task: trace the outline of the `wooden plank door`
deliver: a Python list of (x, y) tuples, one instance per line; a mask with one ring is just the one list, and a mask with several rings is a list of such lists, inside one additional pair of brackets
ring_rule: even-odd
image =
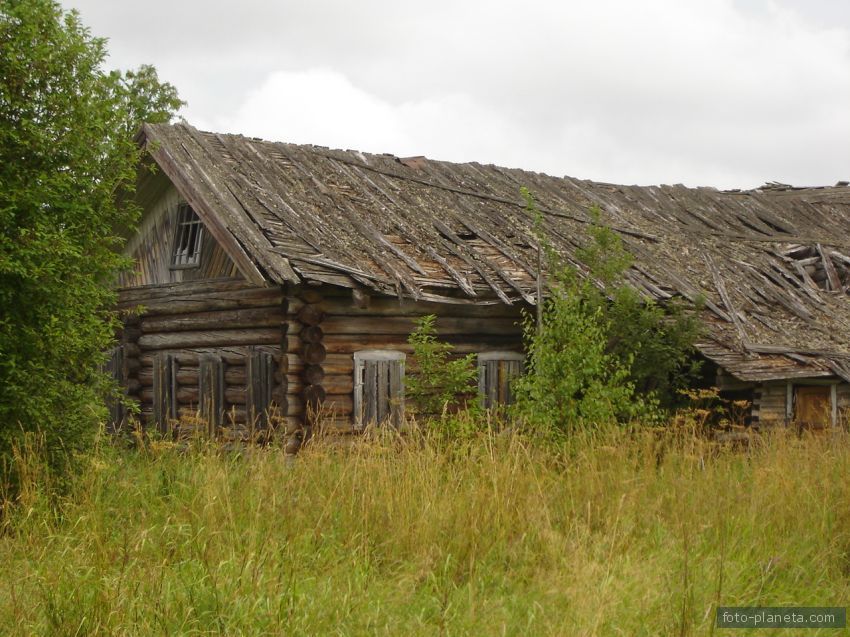
[(831, 424), (831, 387), (827, 385), (817, 386), (799, 386), (795, 388), (795, 422), (799, 428), (815, 431), (829, 430)]

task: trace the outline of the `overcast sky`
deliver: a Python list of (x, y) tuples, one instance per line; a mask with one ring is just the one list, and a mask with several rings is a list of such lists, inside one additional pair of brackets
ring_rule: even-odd
[(677, 183), (752, 188), (770, 179), (800, 185), (823, 185), (850, 178), (850, 3), (845, 0), (523, 0), (428, 0), (424, 2), (353, 0), (244, 0), (238, 3), (213, 0), (62, 0), (65, 8), (77, 8), (94, 34), (109, 38), (110, 66), (125, 69), (151, 62), (189, 103), (182, 113), (196, 127), (285, 141), (460, 161), (472, 160), (617, 183)]

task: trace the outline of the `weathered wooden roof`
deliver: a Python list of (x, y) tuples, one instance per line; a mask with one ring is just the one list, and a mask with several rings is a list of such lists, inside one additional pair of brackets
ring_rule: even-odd
[(543, 226), (553, 246), (569, 261), (586, 241), (590, 206), (599, 205), (605, 222), (619, 232), (636, 261), (627, 277), (638, 290), (660, 302), (678, 296), (690, 299), (705, 298), (708, 331), (700, 350), (743, 381), (838, 374), (850, 381), (850, 187), (795, 189), (777, 183), (752, 191), (727, 192), (678, 185), (641, 187), (606, 184), (475, 163), (460, 164), (271, 142), (239, 136), (201, 132), (185, 124), (144, 126), (142, 138), (155, 160), (197, 211), (249, 280), (276, 282), (314, 281), (352, 287), (358, 286), (414, 299), (479, 303), (535, 301), (536, 251), (534, 228), (519, 191), (522, 185), (533, 191), (543, 215)]

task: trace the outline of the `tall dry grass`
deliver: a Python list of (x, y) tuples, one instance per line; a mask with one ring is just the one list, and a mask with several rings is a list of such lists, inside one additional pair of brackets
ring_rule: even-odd
[(721, 449), (691, 435), (611, 432), (572, 438), (568, 447), (555, 449), (518, 436), (483, 435), (462, 443), (389, 436), (346, 444), (309, 444), (294, 464), (275, 448), (229, 453), (207, 446), (187, 451), (149, 444), (141, 451), (123, 451), (103, 444), (70, 494), (55, 505), (39, 487), (37, 465), (23, 473), (30, 481), (18, 506), (7, 509), (0, 534), (0, 633), (12, 635), (373, 635), (711, 635), (716, 605), (843, 605), (850, 592), (850, 439), (773, 437), (747, 451)]

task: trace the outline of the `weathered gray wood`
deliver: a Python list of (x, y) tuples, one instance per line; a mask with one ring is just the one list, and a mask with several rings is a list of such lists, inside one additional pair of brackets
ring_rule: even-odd
[(215, 435), (217, 429), (223, 422), (225, 389), (224, 372), (224, 365), (221, 357), (208, 354), (201, 357), (199, 363), (199, 399), (201, 416), (208, 422), (210, 435)]
[(132, 302), (139, 303), (159, 299), (169, 299), (175, 296), (194, 295), (203, 295), (261, 289), (268, 290), (275, 290), (274, 286), (258, 286), (247, 281), (228, 277), (223, 278), (160, 284), (122, 288), (118, 289), (119, 301), (128, 303)]
[(309, 365), (304, 368), (303, 375), (304, 381), (308, 384), (321, 384), (325, 377), (325, 370), (321, 365), (315, 364), (317, 365)]
[(817, 244), (816, 247), (822, 261), (829, 285), (829, 289), (835, 291), (842, 290), (842, 285), (835, 267), (829, 255), (824, 249), (821, 244)]
[(502, 404), (511, 404), (513, 400), (511, 384), (516, 377), (522, 374), (524, 363), (524, 353), (513, 351), (489, 351), (478, 354), (479, 392), (484, 408), (492, 408)]
[[(251, 345), (242, 345), (230, 346), (226, 345), (207, 347), (164, 350), (160, 352), (149, 350), (143, 353), (138, 360), (143, 368), (152, 367), (154, 358), (158, 353), (167, 353), (172, 355), (181, 367), (197, 368), (200, 356), (204, 354), (213, 354), (221, 357), (227, 366), (244, 366), (246, 357), (251, 350)], [(279, 345), (264, 345), (256, 348), (278, 356), (280, 352)]]
[(402, 424), (404, 413), (404, 385), (405, 363), (404, 359), (390, 361), (389, 366), (389, 387), (390, 415), (392, 424), (397, 427)]
[(268, 411), (272, 404), (272, 395), (274, 387), (274, 359), (268, 352), (258, 351), (252, 351), (247, 358), (246, 370), (247, 382), (247, 406), (249, 419), (259, 427), (264, 428), (268, 426)]
[(325, 399), (327, 393), (325, 389), (322, 385), (306, 385), (303, 390), (303, 397), (306, 405), (311, 409), (315, 410), (319, 408), (319, 407)]
[(154, 380), (152, 401), (153, 405), (153, 419), (160, 431), (165, 432), (170, 430), (171, 422), (177, 416), (177, 385), (176, 381), (177, 365), (172, 354), (158, 354), (154, 360)]
[(324, 381), (321, 384), (329, 394), (350, 394), (353, 390), (354, 375), (352, 371), (350, 374), (340, 375), (326, 376)]
[(378, 374), (377, 361), (373, 360), (366, 360), (364, 367), (365, 371), (364, 388), (364, 423), (368, 425), (377, 422), (378, 416)]
[(304, 326), (298, 334), (304, 343), (318, 343), (322, 341), (324, 334), (322, 327), (316, 326)]
[(304, 362), (310, 365), (316, 365), (320, 364), (325, 360), (327, 353), (326, 347), (321, 343), (309, 343), (304, 346), (303, 351), (303, 358)]
[(376, 371), (376, 385), (377, 391), (376, 414), (376, 421), (381, 424), (389, 415), (389, 361), (381, 360), (375, 361)]
[(201, 348), (218, 346), (275, 344), (281, 341), (280, 329), (262, 328), (251, 328), (249, 329), (228, 329), (201, 331), (190, 331), (167, 333), (145, 334), (139, 340), (139, 346), (144, 350), (165, 349)]
[(177, 315), (162, 315), (142, 318), (141, 327), (143, 333), (149, 333), (214, 329), (253, 328), (279, 326), (283, 318), (283, 314), (276, 308), (261, 308), (257, 309), (243, 309), (219, 311), (201, 312)]
[(323, 321), (324, 313), (318, 304), (310, 304), (302, 307), (297, 314), (297, 319), (305, 325), (312, 326), (316, 326)]
[[(349, 316), (345, 317), (328, 317), (322, 323), (321, 328), (326, 335), (402, 335), (406, 337), (416, 329), (415, 317), (374, 317)], [(518, 339), (523, 331), (517, 318), (473, 318), (437, 317), (436, 326), (440, 336), (465, 334), (478, 335), (515, 335)]]

